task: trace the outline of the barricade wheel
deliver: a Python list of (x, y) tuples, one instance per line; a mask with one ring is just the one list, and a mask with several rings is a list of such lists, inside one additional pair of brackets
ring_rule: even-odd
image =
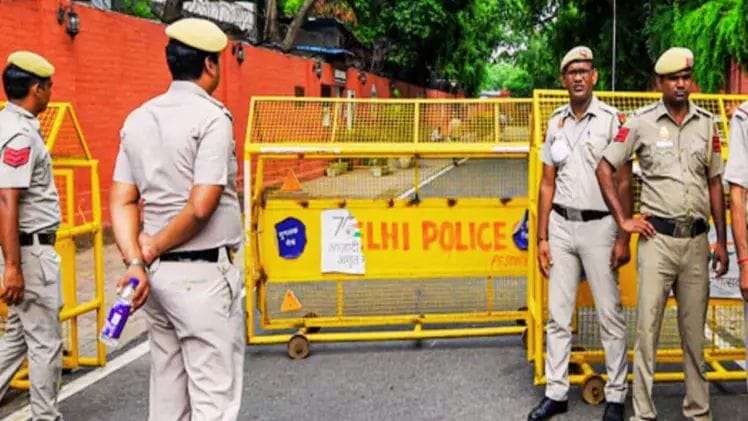
[(592, 405), (598, 405), (605, 399), (604, 393), (604, 389), (605, 383), (602, 377), (597, 375), (593, 375), (588, 378), (585, 382), (583, 386), (582, 393), (582, 398), (585, 403)]
[(528, 331), (526, 330), (522, 331), (521, 340), (525, 349), (527, 349), (528, 345)]
[[(308, 328), (307, 328), (306, 332), (310, 334), (319, 333), (321, 329), (321, 327), (310, 327)], [(312, 312), (306, 314), (302, 317), (307, 318), (314, 318), (319, 317), (316, 313)]]
[(304, 335), (296, 334), (289, 340), (288, 345), (288, 354), (291, 359), (298, 360), (304, 359), (308, 357), (310, 353), (310, 344), (308, 340)]
[[(519, 326), (525, 326), (526, 324), (526, 320), (524, 319), (516, 319), (515, 323)], [(518, 311), (525, 312), (529, 309), (525, 306), (518, 308), (517, 312)]]

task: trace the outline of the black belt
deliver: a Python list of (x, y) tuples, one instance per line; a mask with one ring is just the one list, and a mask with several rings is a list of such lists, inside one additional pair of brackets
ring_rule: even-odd
[(678, 238), (692, 238), (707, 232), (709, 227), (705, 219), (700, 219), (680, 220), (652, 216), (648, 220), (657, 232), (666, 235)]
[(567, 220), (577, 221), (581, 221), (585, 222), (588, 221), (601, 219), (611, 214), (607, 211), (589, 210), (581, 210), (563, 207), (563, 206), (555, 204), (552, 204), (552, 209)]
[(19, 242), (20, 246), (30, 246), (34, 245), (34, 237), (37, 237), (38, 241), (38, 244), (43, 245), (53, 246), (56, 242), (56, 233), (36, 233), (32, 234), (26, 233), (20, 233), (19, 238)]
[[(213, 248), (209, 249), (188, 251), (183, 251), (166, 253), (160, 256), (160, 261), (183, 262), (194, 262), (199, 261), (212, 262), (214, 263), (218, 261), (221, 248)], [(224, 247), (230, 262), (232, 261), (232, 254), (228, 247)]]

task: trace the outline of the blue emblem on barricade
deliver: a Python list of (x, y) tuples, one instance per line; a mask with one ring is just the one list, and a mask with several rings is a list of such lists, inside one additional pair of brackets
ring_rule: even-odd
[(528, 248), (529, 227), (528, 224), (529, 213), (526, 209), (521, 220), (515, 225), (512, 236), (514, 244), (519, 250), (526, 251)]
[(280, 222), (275, 225), (279, 256), (286, 259), (297, 259), (303, 252), (307, 242), (305, 225), (299, 220), (295, 218), (289, 217)]

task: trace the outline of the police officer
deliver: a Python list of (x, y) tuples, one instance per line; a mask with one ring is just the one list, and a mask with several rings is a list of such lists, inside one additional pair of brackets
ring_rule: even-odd
[[(652, 389), (656, 352), (664, 309), (669, 295), (672, 290), (678, 303), (677, 319), (683, 348), (686, 394), (683, 404), (683, 412), (686, 418), (697, 420), (710, 419), (709, 388), (702, 368), (705, 319), (709, 292), (709, 246), (707, 235), (710, 210), (717, 233), (714, 267), (718, 276), (722, 276), (727, 270), (724, 198), (721, 180), (722, 166), (719, 137), (714, 126), (713, 115), (689, 101), (689, 92), (692, 86), (693, 53), (685, 48), (671, 48), (660, 56), (654, 68), (663, 99), (641, 109), (619, 130), (614, 141), (605, 150), (597, 172), (603, 194), (620, 228), (627, 232), (641, 234), (638, 246), (638, 290), (637, 335), (634, 353), (633, 405), (635, 413), (634, 420), (653, 420), (657, 415), (652, 399)], [(630, 160), (633, 154), (637, 156), (641, 171), (641, 218), (633, 219), (625, 215), (614, 187), (613, 170), (620, 167)]]
[[(617, 282), (617, 268), (629, 260), (628, 235), (619, 235), (616, 225), (605, 205), (595, 175), (595, 169), (605, 147), (609, 144), (619, 127), (621, 118), (615, 109), (596, 98), (592, 91), (598, 78), (590, 48), (581, 46), (571, 49), (560, 63), (561, 81), (569, 93), (570, 102), (554, 111), (550, 118), (541, 156), (543, 167), (538, 209), (538, 263), (544, 276), (549, 277), (546, 372), (547, 384), (544, 399), (529, 414), (528, 420), (543, 420), (567, 411), (567, 397), (569, 388), (568, 369), (571, 350), (572, 325), (578, 285), (584, 270), (594, 297), (609, 377), (605, 389), (607, 403), (603, 420), (622, 420), (627, 389), (626, 332)], [(620, 186), (627, 193), (628, 177), (622, 177)]]
[(30, 395), (32, 420), (61, 420), (62, 416), (56, 407), (62, 363), (62, 346), (59, 312), (61, 308), (59, 258), (54, 248), (56, 231), (60, 223), (59, 201), (52, 172), (51, 159), (41, 134), (37, 116), (46, 109), (50, 98), (54, 68), (46, 59), (32, 52), (18, 51), (9, 56), (3, 74), (3, 84), (8, 103), (0, 113), (0, 244), (2, 248), (2, 286), (0, 296), (9, 306), (5, 335), (0, 338), (0, 399), (5, 394), (13, 376), (27, 356), (29, 361)]
[[(134, 308), (145, 304), (150, 341), (151, 369), (149, 403), (149, 420), (235, 420), (240, 407), (244, 350), (244, 324), (241, 275), (232, 262), (232, 254), (240, 245), (242, 234), (240, 211), (235, 185), (237, 170), (231, 113), (211, 95), (219, 83), (219, 57), (227, 44), (227, 37), (216, 25), (206, 20), (189, 18), (178, 21), (167, 27), (166, 58), (173, 80), (167, 92), (143, 104), (128, 116), (121, 131), (121, 144), (115, 167), (111, 204), (111, 212), (115, 237), (128, 267), (127, 273), (119, 282), (121, 287), (131, 275), (141, 280), (133, 298)], [(138, 206), (140, 200), (144, 201), (142, 233), (140, 229)]]
[(737, 254), (740, 277), (739, 284), (745, 304), (744, 309), (745, 321), (744, 325), (746, 349), (748, 346), (748, 232), (746, 216), (746, 208), (748, 204), (746, 200), (746, 189), (748, 189), (748, 102), (745, 102), (735, 110), (731, 121), (729, 145), (729, 155), (725, 171), (725, 179), (730, 185), (732, 231)]

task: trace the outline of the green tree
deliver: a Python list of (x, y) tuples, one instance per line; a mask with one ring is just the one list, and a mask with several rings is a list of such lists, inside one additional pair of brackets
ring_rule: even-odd
[(356, 16), (357, 24), (353, 29), (358, 38), (365, 44), (374, 49), (373, 71), (383, 70), (398, 77), (423, 84), (435, 79), (445, 79), (456, 82), (469, 94), (476, 94), (485, 73), (485, 67), (497, 45), (510, 34), (507, 24), (514, 9), (522, 7), (522, 2), (517, 0), (383, 0), (379, 1), (361, 0), (349, 0)]
[(487, 67), (486, 74), (480, 87), (481, 91), (488, 90), (508, 90), (513, 97), (527, 97), (532, 96), (533, 80), (529, 73), (524, 69), (512, 64), (505, 62), (500, 62)]
[(153, 18), (155, 17), (151, 10), (151, 0), (120, 0), (119, 5), (120, 11), (127, 14), (144, 18)]
[[(724, 87), (727, 66), (733, 56), (739, 63), (748, 64), (748, 6), (746, 0), (645, 0), (637, 3), (636, 8), (619, 0), (617, 9), (616, 72), (615, 88), (619, 90), (646, 90), (652, 87), (654, 62), (661, 53), (671, 46), (687, 46), (695, 52), (694, 76), (701, 89), (707, 92), (716, 92)], [(612, 89), (613, 32), (612, 1), (570, 0), (528, 0), (523, 15), (513, 20), (510, 25), (517, 33), (526, 34), (514, 44), (515, 54), (501, 59), (527, 71), (532, 76), (534, 88), (559, 87), (557, 64), (566, 51), (576, 45), (587, 45), (593, 50), (600, 77), (598, 89)]]
[(726, 71), (731, 58), (735, 58), (738, 63), (748, 64), (748, 2), (744, 0), (711, 0), (706, 2), (700, 1), (667, 2), (658, 6), (648, 20), (646, 25), (648, 38), (647, 45), (651, 56), (655, 57), (672, 45), (686, 46), (693, 50), (695, 55), (694, 72), (695, 79), (703, 91), (716, 92), (725, 86), (726, 78)]

